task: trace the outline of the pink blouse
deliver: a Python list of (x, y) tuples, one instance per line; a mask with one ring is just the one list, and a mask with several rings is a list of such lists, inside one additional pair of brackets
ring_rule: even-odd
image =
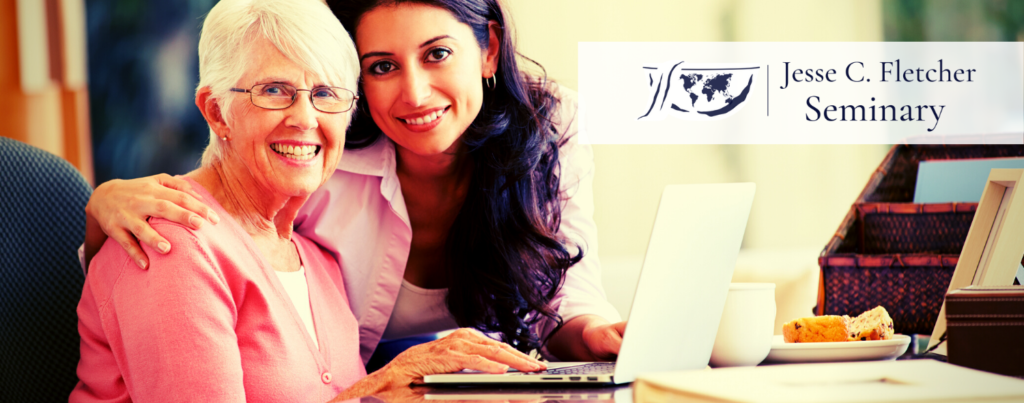
[(204, 201), (223, 218), (218, 225), (205, 225), (197, 232), (162, 219), (153, 219), (150, 224), (175, 246), (166, 256), (144, 247), (152, 262), (149, 271), (140, 270), (117, 243), (110, 238), (90, 265), (78, 311), (81, 340), (81, 358), (77, 372), (80, 381), (70, 396), (70, 402), (149, 401), (296, 401), (325, 402), (366, 375), (358, 353), (358, 325), (350, 310), (341, 271), (332, 256), (299, 233), (292, 236), (305, 270), (316, 335), (309, 335), (286, 291), (252, 239), (202, 187), (189, 179)]
[[(394, 143), (383, 137), (374, 144), (361, 150), (345, 150), (336, 172), (306, 203), (295, 219), (296, 230), (329, 251), (337, 258), (342, 270), (349, 302), (358, 322), (363, 363), (367, 362), (380, 340), (390, 318), (400, 289), (410, 249), (412, 232), (408, 214), (396, 172), (396, 156)], [(584, 314), (596, 314), (614, 323), (622, 320), (618, 312), (607, 301), (602, 287), (596, 229), (593, 219), (593, 155), (590, 145), (578, 144), (577, 105), (575, 92), (555, 86), (561, 105), (554, 119), (559, 131), (567, 141), (560, 149), (561, 187), (568, 197), (563, 204), (559, 234), (584, 249), (584, 258), (569, 270), (564, 283), (552, 303), (565, 321)], [(554, 329), (554, 323), (544, 320), (537, 330), (543, 335)]]

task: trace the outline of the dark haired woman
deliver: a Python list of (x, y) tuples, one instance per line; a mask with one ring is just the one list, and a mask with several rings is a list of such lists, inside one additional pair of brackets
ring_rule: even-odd
[[(544, 80), (520, 73), (505, 16), (496, 0), (374, 1), (328, 1), (357, 44), (362, 72), (360, 102), (341, 163), (327, 183), (311, 196), (296, 219), (296, 230), (332, 252), (342, 268), (351, 305), (360, 326), (361, 354), (366, 363), (380, 342), (465, 326), (493, 335), (523, 352), (539, 347), (542, 354), (565, 360), (609, 360), (617, 354), (625, 324), (604, 298), (596, 249), (596, 230), (592, 218), (592, 153), (588, 146), (577, 144), (574, 94)], [(119, 241), (143, 267), (146, 261), (135, 238), (162, 251), (171, 247), (144, 222), (147, 216), (159, 216), (187, 225), (199, 226), (209, 210), (187, 194), (189, 186), (165, 175), (135, 180), (109, 182), (98, 187), (87, 209), (90, 223), (87, 252), (105, 239), (99, 228)]]

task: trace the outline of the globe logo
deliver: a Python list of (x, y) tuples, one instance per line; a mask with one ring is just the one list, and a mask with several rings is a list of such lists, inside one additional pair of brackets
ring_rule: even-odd
[(699, 64), (680, 62), (672, 62), (659, 65), (647, 65), (643, 67), (650, 90), (649, 102), (639, 120), (661, 120), (667, 115), (684, 120), (709, 120), (725, 118), (739, 111), (752, 90), (756, 73), (760, 66), (735, 64)]

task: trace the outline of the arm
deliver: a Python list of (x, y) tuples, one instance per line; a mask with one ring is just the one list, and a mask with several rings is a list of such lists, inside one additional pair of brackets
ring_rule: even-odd
[[(126, 264), (113, 286), (104, 321), (104, 329), (116, 358), (127, 389), (133, 399), (141, 401), (245, 401), (241, 358), (235, 329), (236, 309), (231, 290), (227, 282), (192, 234), (184, 228), (168, 224), (157, 224), (160, 231), (178, 247), (166, 255), (152, 253), (155, 270), (145, 272)], [(158, 270), (172, 267), (177, 270)]]
[[(611, 360), (617, 355), (625, 325), (617, 311), (608, 303), (602, 286), (596, 225), (593, 220), (594, 207), (593, 194), (594, 162), (591, 145), (579, 143), (577, 107), (574, 92), (558, 88), (554, 93), (562, 100), (557, 115), (553, 118), (564, 142), (559, 151), (559, 160), (561, 165), (560, 184), (565, 199), (562, 206), (559, 235), (568, 241), (569, 246), (578, 245), (584, 253), (582, 260), (568, 270), (563, 284), (552, 303), (564, 320), (564, 325), (553, 334), (548, 345), (541, 353), (552, 358), (575, 361), (584, 360)], [(554, 331), (554, 324), (547, 320), (539, 329), (541, 336)]]
[(212, 210), (197, 200), (199, 196), (186, 181), (162, 173), (154, 176), (130, 180), (113, 180), (103, 183), (95, 189), (86, 207), (87, 226), (84, 247), (84, 266), (88, 267), (89, 263), (109, 236), (127, 251), (133, 262), (143, 268), (148, 268), (149, 256), (140, 248), (139, 241), (164, 254), (170, 251), (172, 245), (146, 222), (148, 217), (160, 217), (197, 230), (202, 224), (204, 217), (215, 224), (220, 220)]

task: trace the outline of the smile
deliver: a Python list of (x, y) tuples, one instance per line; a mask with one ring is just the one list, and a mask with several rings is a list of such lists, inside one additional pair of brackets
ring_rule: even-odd
[(293, 160), (304, 161), (314, 158), (319, 152), (322, 146), (314, 145), (302, 145), (296, 146), (277, 143), (271, 143), (270, 148), (280, 155)]
[(447, 106), (449, 107), (442, 108), (418, 117), (412, 118), (396, 118), (406, 124), (419, 126), (422, 125), (427, 125), (432, 123), (444, 116), (451, 106)]

